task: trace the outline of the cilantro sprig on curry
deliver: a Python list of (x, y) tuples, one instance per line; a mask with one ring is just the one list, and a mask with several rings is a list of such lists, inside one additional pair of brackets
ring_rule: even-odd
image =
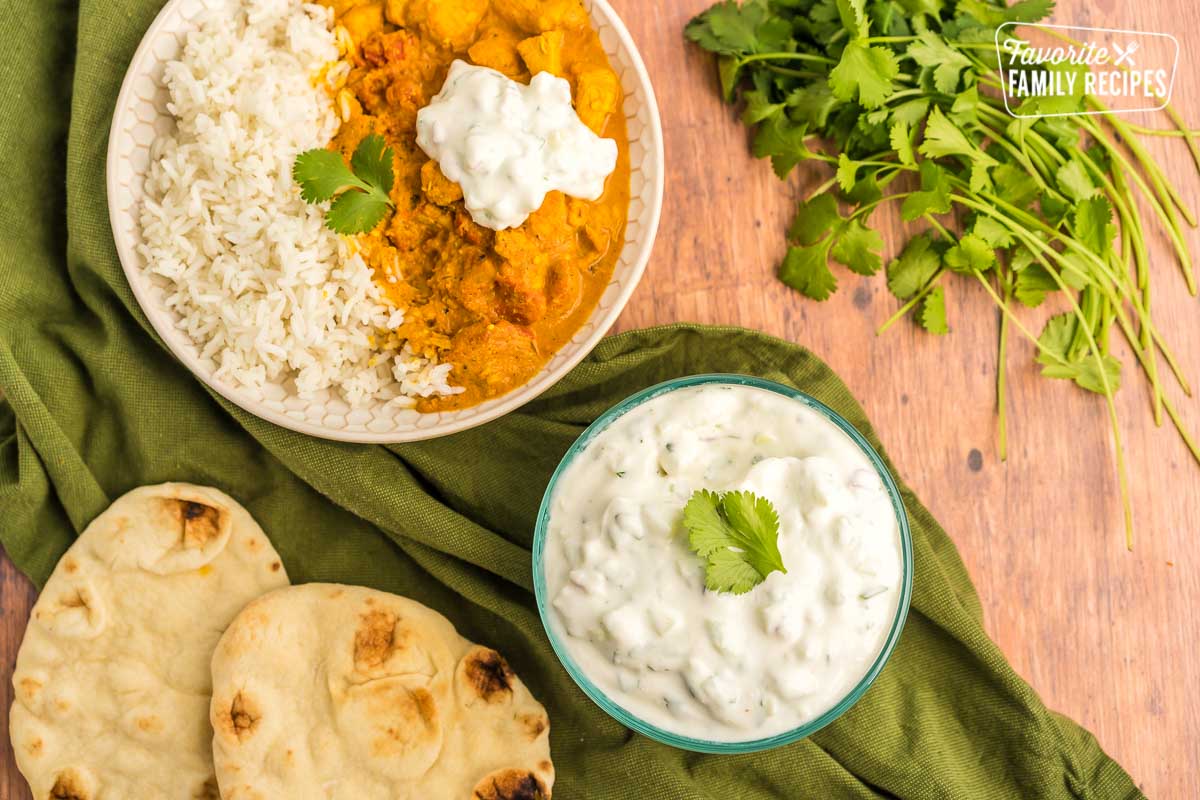
[[(326, 221), (340, 233), (364, 232), (353, 241), (388, 298), (404, 311), (404, 321), (392, 332), (419, 356), (454, 365), (449, 378), (463, 393), (419, 400), (417, 409), (428, 412), (464, 408), (503, 394), (528, 381), (583, 325), (609, 282), (622, 245), (629, 202), (629, 151), (620, 84), (579, 0), (334, 0), (328, 2), (351, 44), (346, 58), (351, 68), (335, 100), (343, 122), (330, 147), (351, 167), (334, 177), (317, 177), (338, 187), (311, 195), (320, 201), (337, 195)], [(617, 142), (616, 166), (597, 200), (585, 200), (552, 191), (522, 225), (497, 231), (476, 223), (463, 202), (463, 192), (417, 144), (417, 115), (439, 93), (455, 60), (492, 69), (524, 85), (544, 71), (569, 82), (577, 118), (597, 135)], [(381, 196), (383, 181), (360, 174), (364, 143), (377, 160), (381, 151), (391, 154), (391, 184)], [(339, 204), (364, 209), (361, 215), (337, 214)]]

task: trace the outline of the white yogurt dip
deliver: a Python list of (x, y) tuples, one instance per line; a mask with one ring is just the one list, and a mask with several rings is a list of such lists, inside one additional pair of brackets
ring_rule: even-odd
[(476, 223), (496, 231), (519, 226), (543, 204), (547, 192), (557, 190), (579, 199), (596, 200), (603, 194), (605, 180), (615, 169), (618, 151), (616, 141), (599, 137), (581, 121), (572, 105), (570, 82), (544, 71), (534, 76), (528, 86), (514, 81), (497, 71), (455, 60), (441, 91), (417, 115), (417, 143), (430, 158), (437, 161), (444, 175), (463, 189), (465, 206)]
[[(763, 389), (729, 384), (705, 384), (662, 394), (619, 417), (578, 454), (559, 479), (551, 503), (543, 560), (550, 622), (574, 662), (606, 696), (636, 717), (667, 732), (707, 741), (734, 742), (761, 739), (795, 729), (835, 706), (867, 673), (883, 647), (898, 609), (902, 584), (902, 543), (890, 497), (868, 457), (850, 437), (819, 413), (787, 397)], [(704, 561), (690, 550), (681, 511), (697, 489), (747, 490), (770, 500), (779, 515), (779, 546), (787, 572), (771, 572), (765, 581), (741, 596), (705, 590)]]

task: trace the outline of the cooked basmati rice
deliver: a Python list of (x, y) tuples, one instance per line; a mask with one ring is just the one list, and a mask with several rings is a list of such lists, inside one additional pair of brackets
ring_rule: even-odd
[(324, 226), (325, 206), (305, 204), (290, 174), (297, 153), (329, 143), (340, 123), (328, 90), (316, 77), (339, 56), (329, 8), (291, 0), (244, 0), (207, 12), (187, 39), (181, 58), (166, 65), (164, 79), (177, 127), (154, 142), (141, 219), (145, 269), (169, 282), (164, 300), (204, 358), (215, 364), (214, 378), (262, 399), (265, 386), (282, 382), (288, 392), (307, 400), (329, 390), (353, 406), (380, 399), (411, 406), (414, 398), (458, 392), (447, 384), (451, 364), (437, 365), (416, 355), (391, 332), (403, 322), (403, 312), (388, 301), (373, 280), (370, 269), (347, 242)]

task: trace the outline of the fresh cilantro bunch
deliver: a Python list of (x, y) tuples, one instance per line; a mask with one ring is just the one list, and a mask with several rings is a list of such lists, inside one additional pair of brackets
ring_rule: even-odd
[[(1005, 364), (1010, 326), (1034, 342), (1043, 373), (1105, 396), (1112, 426), (1130, 544), (1133, 530), (1123, 451), (1113, 395), (1122, 382), (1122, 365), (1110, 349), (1114, 334), (1123, 338), (1149, 384), (1155, 421), (1161, 425), (1164, 409), (1198, 462), (1200, 450), (1183, 426), (1159, 378), (1161, 359), (1189, 397), (1191, 389), (1150, 314), (1151, 284), (1142, 203), (1171, 240), (1189, 292), (1197, 294), (1192, 262), (1182, 236), (1181, 219), (1194, 226), (1197, 220), (1137, 137), (1157, 133), (1110, 117), (1086, 116), (1079, 112), (1105, 110), (1097, 99), (1086, 96), (1027, 99), (1012, 116), (1004, 106), (995, 37), (1001, 24), (1040, 21), (1054, 8), (1051, 0), (903, 0), (724, 0), (695, 18), (685, 29), (689, 39), (717, 54), (722, 91), (729, 102), (742, 101), (744, 123), (755, 128), (753, 153), (770, 160), (781, 179), (805, 162), (825, 165), (833, 174), (801, 204), (788, 234), (789, 246), (778, 273), (781, 280), (809, 298), (825, 301), (839, 286), (831, 261), (861, 275), (884, 274), (890, 291), (903, 305), (879, 332), (910, 312), (927, 331), (940, 335), (950, 331), (946, 302), (951, 276), (983, 285), (1002, 312), (997, 388), (1000, 413), (999, 452), (1005, 458), (1007, 433)], [(884, 267), (882, 237), (869, 226), (871, 213), (884, 202), (899, 202), (901, 215), (915, 230), (898, 255)], [(1036, 337), (1017, 315), (1018, 306), (1037, 307), (1053, 294), (1063, 309)], [(1168, 112), (1200, 169), (1200, 148), (1170, 106)], [(1028, 70), (1086, 70), (1065, 66), (1017, 67)], [(1016, 36), (1011, 25), (1000, 32), (1001, 43)]]
[(684, 510), (684, 525), (688, 532), (690, 548), (705, 560), (707, 588), (712, 591), (744, 594), (762, 582), (772, 571), (786, 572), (778, 546), (779, 521), (777, 513), (769, 500), (745, 491), (719, 493), (699, 489), (691, 497)]
[(379, 134), (370, 134), (361, 141), (352, 156), (349, 167), (339, 153), (325, 149), (312, 149), (298, 155), (293, 166), (293, 178), (300, 187), (302, 198), (309, 203), (333, 201), (326, 215), (326, 225), (335, 232), (346, 235), (368, 232), (374, 228), (392, 205), (390, 194), (394, 181), (393, 166), (393, 151)]

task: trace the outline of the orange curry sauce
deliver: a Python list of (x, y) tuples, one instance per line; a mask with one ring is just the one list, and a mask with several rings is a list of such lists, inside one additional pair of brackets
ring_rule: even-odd
[[(348, 159), (360, 141), (371, 132), (381, 134), (394, 149), (395, 184), (391, 194), (396, 209), (372, 232), (359, 237), (359, 247), (387, 295), (406, 310), (404, 323), (396, 332), (416, 353), (454, 365), (449, 382), (466, 390), (458, 395), (419, 400), (418, 409), (425, 412), (464, 408), (505, 393), (527, 382), (583, 326), (607, 285), (622, 247), (629, 203), (630, 161), (625, 117), (620, 111), (623, 92), (580, 0), (327, 0), (355, 45), (348, 57), (354, 67), (337, 101), (344, 122), (332, 145)], [(536, 72), (548, 71), (570, 81), (576, 110), (585, 125), (618, 143), (618, 163), (600, 199), (591, 203), (553, 192), (520, 228), (497, 232), (474, 223), (463, 205), (460, 187), (447, 180), (416, 144), (416, 115), (440, 89), (454, 59), (490, 67), (526, 84)]]

